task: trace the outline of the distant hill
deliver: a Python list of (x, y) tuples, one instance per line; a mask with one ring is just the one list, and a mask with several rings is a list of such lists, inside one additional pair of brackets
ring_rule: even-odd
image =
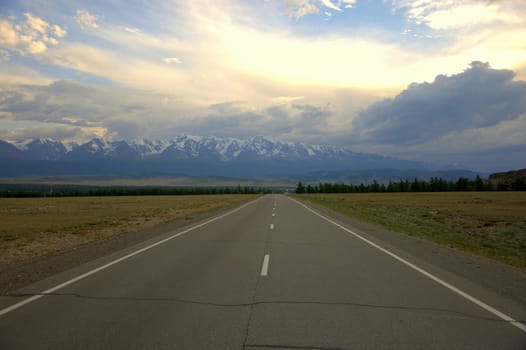
[(493, 183), (494, 185), (502, 182), (506, 182), (510, 183), (518, 180), (526, 178), (526, 169), (521, 169), (519, 170), (515, 170), (506, 172), (494, 173), (489, 176), (489, 181)]

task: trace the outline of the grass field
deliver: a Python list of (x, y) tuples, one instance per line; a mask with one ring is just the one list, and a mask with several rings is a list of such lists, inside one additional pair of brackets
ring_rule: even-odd
[(381, 225), (391, 229), (412, 235), (427, 238), (439, 243), (489, 257), (522, 268), (526, 267), (526, 192), (448, 192), (443, 193), (335, 194), (318, 194), (300, 195), (305, 199), (348, 215)]
[(164, 222), (180, 219), (184, 220), (226, 206), (248, 200), (255, 197), (247, 195), (204, 195), (200, 196), (154, 196), (132, 197), (78, 197), (56, 198), (0, 198), (0, 268), (37, 257), (122, 233), (143, 228)]

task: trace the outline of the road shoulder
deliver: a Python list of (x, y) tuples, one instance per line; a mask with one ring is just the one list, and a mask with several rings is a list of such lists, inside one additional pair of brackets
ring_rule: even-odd
[(223, 207), (212, 211), (196, 215), (190, 219), (183, 218), (134, 231), (127, 232), (51, 254), (37, 258), (36, 259), (0, 269), (0, 295), (6, 295), (14, 291), (52, 276), (87, 263), (97, 259), (137, 245), (149, 240), (157, 238), (168, 232), (179, 230), (188, 227), (212, 217), (229, 211), (247, 202), (242, 202)]
[(351, 228), (360, 234), (364, 234), (398, 249), (430, 265), (435, 266), (473, 282), (490, 290), (497, 294), (510, 299), (526, 307), (526, 269), (520, 269), (480, 256), (441, 245), (431, 241), (390, 230), (380, 226), (336, 212), (330, 209), (299, 198), (295, 198), (311, 208), (324, 215)]

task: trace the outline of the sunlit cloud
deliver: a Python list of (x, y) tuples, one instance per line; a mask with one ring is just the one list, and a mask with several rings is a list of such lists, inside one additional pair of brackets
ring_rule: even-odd
[(164, 62), (170, 64), (172, 63), (181, 64), (183, 63), (181, 59), (177, 57), (166, 57), (161, 60)]
[[(10, 50), (15, 51), (21, 54), (40, 54), (44, 52), (48, 49), (48, 44), (57, 45), (59, 42), (58, 38), (63, 37), (68, 33), (58, 25), (51, 26), (49, 23), (38, 17), (26, 12), (24, 13), (25, 21), (18, 21), (15, 19), (0, 19), (0, 46)], [(4, 49), (4, 59), (10, 57)]]
[(497, 23), (524, 23), (524, 14), (526, 10), (526, 4), (515, 1), (494, 1), (472, 0), (448, 1), (416, 0), (393, 0), (394, 7), (399, 10), (405, 10), (409, 19), (419, 24), (424, 24), (433, 29), (441, 30), (444, 29), (452, 29), (470, 26), (474, 26)]
[(29, 28), (41, 34), (45, 34), (47, 31), (49, 27), (49, 23), (46, 22), (40, 18), (34, 16), (30, 13), (25, 13), (26, 19), (26, 23)]
[(136, 34), (141, 32), (141, 30), (137, 28), (125, 27), (124, 30), (129, 33)]
[(278, 104), (294, 102), (295, 101), (303, 100), (306, 97), (302, 96), (276, 96), (278, 97), (273, 97), (272, 100), (273, 101)]
[(307, 15), (311, 14), (315, 14), (319, 12), (319, 8), (312, 1), (308, 0), (286, 0), (287, 11), (290, 17), (301, 18)]
[(77, 10), (75, 18), (78, 24), (79, 24), (84, 28), (91, 28), (95, 29), (99, 28), (99, 26), (97, 22), (99, 20), (99, 16), (93, 14), (87, 11), (83, 10)]
[[(292, 17), (299, 19), (305, 16), (319, 13), (321, 9), (322, 10), (331, 10), (335, 11), (340, 12), (344, 9), (351, 9), (357, 4), (358, 0), (339, 0), (335, 1), (331, 0), (285, 0), (288, 14)], [(331, 16), (327, 14), (331, 12), (324, 11), (323, 13), (329, 17)]]
[(333, 4), (331, 0), (321, 0), (321, 3), (326, 7), (333, 10), (340, 11), (342, 10), (337, 6), (338, 5)]

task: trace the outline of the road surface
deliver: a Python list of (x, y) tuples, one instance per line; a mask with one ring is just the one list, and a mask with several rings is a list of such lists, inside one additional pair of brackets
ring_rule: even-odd
[(523, 322), (526, 308), (461, 278), (419, 261), (404, 252), (337, 222), (286, 196), (268, 195), (225, 214), (177, 232), (167, 232), (164, 236), (47, 279), (17, 292), (17, 297), (0, 297), (0, 349), (484, 349), (526, 349), (526, 327)]

